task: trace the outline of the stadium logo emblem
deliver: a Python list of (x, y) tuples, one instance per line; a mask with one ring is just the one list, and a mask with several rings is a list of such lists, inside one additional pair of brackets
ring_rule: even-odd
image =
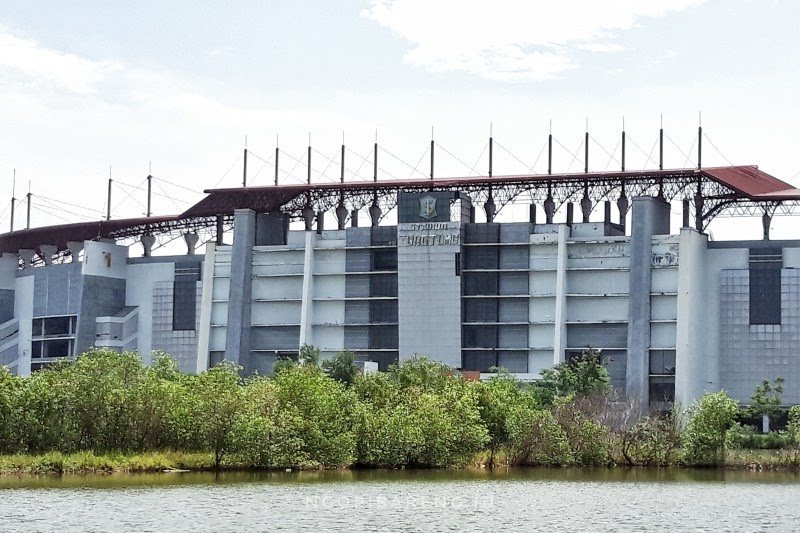
[(429, 195), (420, 198), (420, 211), (419, 216), (427, 220), (429, 220), (437, 216), (436, 207), (436, 198)]

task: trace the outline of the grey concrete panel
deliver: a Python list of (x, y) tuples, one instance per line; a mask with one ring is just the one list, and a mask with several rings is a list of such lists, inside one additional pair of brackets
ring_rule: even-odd
[[(446, 191), (428, 191), (424, 192), (400, 192), (397, 196), (398, 223), (421, 222), (445, 222), (450, 220), (451, 200), (457, 198), (457, 193)], [(435, 214), (432, 216), (421, 216), (421, 207), (420, 200), (425, 197), (433, 197), (435, 200)]]
[(652, 197), (636, 197), (633, 199), (630, 250), (630, 279), (629, 290), (627, 374), (626, 391), (630, 396), (640, 398), (646, 404), (648, 400), (649, 380), (648, 370), (650, 341), (650, 295), (652, 283), (652, 235), (669, 234), (669, 222), (670, 204), (661, 199)]
[(259, 246), (274, 245), (285, 245), (287, 240), (288, 220), (281, 212), (277, 213), (260, 213), (256, 215), (256, 231), (255, 244)]
[(502, 348), (526, 348), (528, 345), (528, 326), (510, 325), (500, 325), (498, 329), (498, 345)]
[(502, 367), (511, 372), (517, 372), (524, 373), (528, 372), (528, 352), (510, 351), (506, 351), (500, 350), (498, 353), (498, 358), (497, 362), (498, 366)]
[(247, 209), (240, 209), (235, 211), (234, 218), (234, 240), (231, 252), (231, 264), (230, 287), (226, 336), (226, 359), (242, 366), (245, 374), (250, 373), (249, 364), (251, 322), (252, 280), (252, 267), (253, 247), (255, 243), (255, 212)]
[(263, 350), (297, 351), (299, 344), (300, 329), (299, 326), (277, 326), (275, 327), (252, 327), (250, 340), (252, 349)]
[(499, 302), (499, 322), (528, 322), (528, 299), (501, 299)]
[(77, 322), (75, 353), (80, 354), (94, 346), (96, 337), (96, 318), (100, 316), (111, 316), (125, 306), (126, 283), (124, 279), (111, 278), (87, 275), (83, 279), (83, 296)]

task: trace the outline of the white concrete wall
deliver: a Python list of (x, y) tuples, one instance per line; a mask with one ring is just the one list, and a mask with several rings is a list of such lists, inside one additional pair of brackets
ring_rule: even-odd
[(32, 335), (34, 282), (34, 276), (24, 276), (16, 279), (15, 288), (15, 318), (19, 320), (18, 345), (18, 361), (17, 363), (18, 375), (25, 376), (30, 376)]
[(137, 349), (144, 363), (149, 365), (152, 361), (153, 304), (155, 284), (159, 282), (172, 282), (174, 278), (174, 263), (166, 262), (162, 263), (148, 263), (130, 264), (127, 268), (126, 299), (126, 305), (139, 307)]
[(94, 241), (84, 241), (84, 253), (82, 267), (82, 275), (102, 276), (120, 279), (125, 279), (127, 275), (127, 269), (128, 247), (109, 243)]
[[(455, 271), (455, 254), (460, 252), (461, 227), (459, 222), (436, 222), (433, 227), (442, 229), (426, 229), (426, 223), (406, 223), (398, 225), (398, 309), (401, 320), (399, 326), (399, 361), (407, 359), (416, 353), (430, 356), (448, 365), (455, 367), (461, 367), (461, 282)], [(420, 239), (426, 240), (431, 243), (419, 245)]]

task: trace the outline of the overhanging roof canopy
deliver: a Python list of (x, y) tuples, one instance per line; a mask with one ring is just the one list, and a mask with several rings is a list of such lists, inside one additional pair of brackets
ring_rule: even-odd
[(43, 245), (56, 245), (59, 251), (66, 249), (68, 241), (80, 241), (104, 238), (126, 238), (150, 233), (154, 234), (189, 230), (212, 226), (219, 215), (229, 218), (236, 209), (246, 208), (261, 212), (285, 211), (297, 217), (305, 202), (316, 203), (318, 208), (327, 210), (343, 199), (357, 208), (374, 198), (394, 195), (399, 191), (446, 190), (462, 191), (484, 196), (490, 190), (511, 198), (524, 191), (551, 191), (565, 201), (574, 195), (592, 189), (593, 201), (608, 197), (614, 191), (627, 190), (629, 195), (650, 193), (654, 188), (660, 191), (665, 184), (672, 186), (668, 198), (699, 193), (710, 201), (707, 217), (716, 215), (728, 206), (746, 203), (771, 205), (800, 202), (800, 190), (752, 166), (731, 166), (696, 169), (687, 169), (493, 176), (400, 180), (319, 183), (206, 190), (207, 196), (183, 213), (178, 215), (66, 224), (20, 230), (0, 235), (0, 252), (16, 253), (21, 249), (37, 249)]

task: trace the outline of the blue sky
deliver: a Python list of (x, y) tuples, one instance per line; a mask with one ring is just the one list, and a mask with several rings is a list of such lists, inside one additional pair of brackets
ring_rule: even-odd
[[(31, 181), (33, 193), (103, 211), (109, 164), (116, 180), (139, 185), (152, 163), (153, 174), (191, 189), (236, 185), (241, 178), (240, 155), (246, 134), (251, 151), (269, 161), (250, 160), (254, 184), (267, 184), (273, 172), (270, 159), (278, 133), (282, 150), (282, 180), (303, 180), (306, 168), (290, 159), (304, 154), (310, 132), (314, 148), (313, 179), (338, 179), (337, 155), (342, 138), (355, 153), (368, 154), (377, 128), (380, 144), (413, 166), (424, 157), (432, 125), (437, 142), (456, 157), (437, 153), (437, 175), (466, 175), (486, 169), (485, 145), (491, 122), (496, 140), (514, 156), (499, 149), (495, 156), (495, 173), (544, 171), (544, 159), (535, 163), (552, 118), (554, 136), (573, 153), (581, 142), (587, 116), (592, 137), (590, 167), (598, 171), (619, 165), (613, 157), (624, 115), (628, 136), (643, 150), (628, 148), (629, 169), (655, 165), (649, 157), (662, 113), (669, 140), (666, 150), (667, 167), (694, 166), (693, 144), (700, 110), (711, 145), (704, 146), (704, 164), (757, 164), (778, 177), (797, 184), (800, 161), (796, 158), (800, 43), (800, 2), (771, 0), (578, 1), (570, 2), (497, 1), (493, 2), (397, 0), (389, 1), (73, 2), (8, 0), (0, 6), (0, 197), (10, 196), (12, 169), (17, 168), (18, 192)], [(197, 196), (162, 182), (155, 212), (174, 213)], [(115, 192), (115, 216), (141, 215), (143, 193), (123, 188)], [(387, 177), (407, 178), (413, 170), (385, 155), (380, 163)], [(582, 170), (583, 163), (561, 148), (555, 153), (555, 170)], [(348, 176), (369, 177), (369, 167), (353, 155), (348, 158)], [(34, 223), (54, 222), (53, 213), (34, 212)], [(717, 233), (741, 235), (741, 229), (722, 222)], [(75, 208), (70, 220), (94, 216), (94, 212)], [(748, 237), (760, 235), (757, 222), (746, 224)], [(136, 199), (117, 205), (128, 192)], [(778, 236), (790, 231), (778, 223)]]

